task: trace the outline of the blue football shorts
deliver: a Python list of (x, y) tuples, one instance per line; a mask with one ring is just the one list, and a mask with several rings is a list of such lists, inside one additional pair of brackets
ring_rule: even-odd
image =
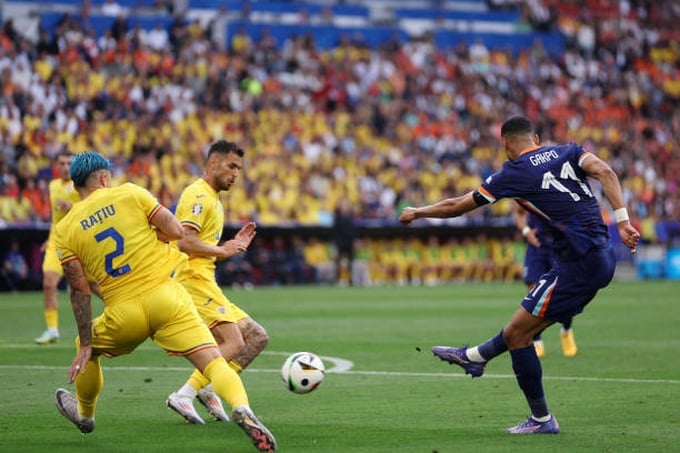
[(613, 277), (616, 265), (616, 259), (612, 246), (608, 244), (600, 248), (592, 249), (580, 258), (567, 260), (556, 260), (554, 267), (540, 277), (521, 303), (522, 307), (535, 316), (557, 322), (567, 322), (574, 316), (582, 312), (585, 307), (594, 297), (598, 290), (608, 285)]

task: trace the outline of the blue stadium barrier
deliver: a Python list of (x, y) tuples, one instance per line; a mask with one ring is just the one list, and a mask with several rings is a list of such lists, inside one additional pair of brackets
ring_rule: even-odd
[[(428, 6), (433, 7), (437, 6), (454, 9), (458, 5), (464, 4), (481, 5), (488, 6), (487, 4), (488, 0), (429, 0), (431, 1), (423, 0), (418, 1), (424, 6)], [(403, 4), (412, 4), (419, 0), (372, 0), (370, 2), (394, 5)]]
[(303, 9), (304, 9), (311, 15), (315, 15), (320, 14), (323, 8), (320, 4), (314, 4), (298, 2), (285, 3), (275, 2), (253, 2), (249, 4), (251, 12), (273, 13), (277, 14), (296, 13)]
[(244, 30), (254, 41), (258, 41), (265, 29), (270, 32), (278, 48), (282, 47), (286, 41), (292, 37), (313, 34), (316, 48), (324, 50), (337, 46), (343, 36), (357, 37), (370, 48), (376, 48), (380, 45), (394, 38), (404, 41), (409, 40), (406, 32), (395, 27), (336, 27), (320, 25), (274, 24), (253, 23), (242, 21), (234, 21), (227, 24), (226, 36), (228, 46), (236, 33)]
[(200, 9), (217, 10), (223, 7), (230, 11), (240, 11), (248, 2), (241, 1), (235, 0), (189, 0), (187, 5), (189, 9)]
[[(288, 38), (313, 33), (317, 48), (325, 50), (334, 47), (339, 43), (342, 36), (359, 37), (364, 44), (371, 48), (375, 48), (395, 38), (402, 42), (408, 41), (409, 37), (405, 31), (396, 27), (339, 27), (316, 25), (250, 23), (246, 21), (232, 21), (226, 25), (226, 35), (228, 47), (235, 34), (243, 30), (255, 41), (259, 40), (264, 29), (268, 30), (274, 39), (277, 47), (281, 48)], [(479, 39), (489, 48), (504, 49), (509, 48), (516, 53), (521, 50), (531, 47), (537, 40), (542, 43), (547, 52), (555, 54), (562, 53), (564, 46), (564, 38), (558, 33), (519, 33), (513, 34), (473, 33), (439, 30), (433, 33), (435, 44), (444, 49), (457, 46), (460, 42), (471, 43)]]
[(368, 18), (370, 13), (369, 8), (365, 6), (361, 5), (351, 5), (335, 4), (331, 6), (332, 12), (336, 15), (363, 17)]
[[(82, 7), (82, 0), (57, 0), (49, 2), (50, 8), (56, 8), (61, 5)], [(45, 4), (46, 2), (38, 0), (23, 0), (19, 1), (5, 0), (5, 4), (11, 3), (18, 4), (34, 4), (39, 6)]]
[(640, 244), (634, 259), (637, 276), (641, 280), (666, 278), (667, 274), (666, 263), (667, 265), (667, 253), (665, 247), (660, 245)]
[(130, 30), (138, 25), (145, 30), (150, 30), (154, 28), (159, 23), (161, 23), (165, 29), (169, 31), (171, 25), (174, 21), (173, 17), (165, 16), (128, 16), (127, 20)]
[(395, 17), (398, 19), (440, 19), (468, 21), (486, 21), (515, 23), (519, 22), (521, 15), (519, 12), (509, 11), (498, 11), (480, 12), (448, 10), (439, 8), (435, 9), (419, 8), (399, 8), (394, 10)]
[[(303, 7), (310, 15), (319, 15), (323, 10), (324, 6), (316, 3), (298, 2), (279, 2), (259, 1), (251, 2), (232, 0), (189, 0), (188, 9), (217, 10), (224, 7), (229, 11), (241, 11), (245, 6), (249, 7), (251, 12), (270, 13), (276, 14), (295, 13), (299, 12)], [(361, 5), (331, 4), (331, 11), (336, 15), (362, 17), (368, 18), (370, 12), (368, 7)]]
[[(328, 49), (337, 45), (344, 35), (359, 39), (370, 48), (376, 48), (387, 41), (396, 39), (403, 42), (409, 39), (407, 32), (397, 27), (336, 27), (324, 25), (280, 24), (253, 23), (246, 21), (234, 21), (227, 24), (225, 36), (228, 45), (238, 31), (243, 30), (256, 41), (260, 38), (263, 29), (267, 28), (274, 38), (277, 46), (281, 47), (290, 37), (308, 34), (315, 35), (315, 43), (319, 49)], [(448, 30), (434, 30), (433, 35), (435, 44), (442, 48), (456, 47), (461, 41), (470, 43), (480, 39), (488, 48), (509, 48), (514, 52), (532, 46), (536, 40), (541, 41), (548, 52), (555, 54), (562, 53), (564, 46), (564, 38), (558, 33), (517, 33), (510, 35), (506, 34), (461, 32)], [(145, 30), (150, 30), (160, 22), (167, 30), (174, 20), (168, 15), (129, 15), (126, 20), (130, 29), (138, 25)], [(89, 29), (93, 29), (98, 37), (113, 24), (114, 17), (92, 14), (85, 20), (78, 14), (72, 14), (71, 18)], [(53, 33), (55, 27), (65, 14), (61, 12), (45, 12), (40, 15), (40, 26)]]
[(680, 247), (674, 247), (667, 250), (666, 261), (666, 274), (667, 278), (676, 280), (680, 280)]
[[(71, 19), (81, 24), (84, 28), (93, 29), (98, 37), (102, 35), (106, 29), (110, 29), (116, 18), (110, 16), (100, 15), (90, 15), (86, 20), (80, 14), (70, 14)], [(151, 30), (160, 22), (167, 31), (170, 27), (173, 22), (173, 17), (157, 15), (151, 16), (142, 16), (132, 15), (126, 17), (129, 31), (133, 29), (138, 25), (145, 30)], [(40, 14), (40, 26), (45, 29), (53, 33), (56, 26), (64, 17), (64, 13), (60, 12), (48, 12)]]
[[(115, 0), (119, 5), (126, 8), (143, 7), (151, 8), (156, 6), (156, 0)], [(83, 0), (54, 0), (48, 3), (51, 9), (58, 9), (59, 6), (65, 6), (82, 8)], [(40, 6), (47, 4), (44, 0), (5, 0), (4, 4), (32, 4)], [(105, 0), (92, 0), (90, 5), (94, 8), (100, 8), (105, 2)]]
[(435, 30), (433, 33), (434, 44), (439, 48), (444, 49), (455, 47), (461, 42), (471, 43), (480, 40), (487, 48), (494, 49), (509, 49), (515, 54), (522, 50), (532, 47), (536, 41), (540, 41), (547, 52), (553, 55), (559, 55), (563, 53), (564, 49), (564, 38), (561, 34), (556, 32), (550, 33), (543, 33), (533, 32), (508, 34), (504, 33), (479, 33), (463, 32), (444, 30)]
[[(156, 0), (115, 0), (121, 6), (127, 8), (143, 7), (148, 8), (156, 8)], [(105, 2), (102, 0), (97, 0), (92, 2), (93, 6), (99, 6)]]

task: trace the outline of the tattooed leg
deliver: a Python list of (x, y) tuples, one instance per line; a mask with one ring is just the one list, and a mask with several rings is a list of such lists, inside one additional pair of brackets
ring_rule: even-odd
[(268, 335), (265, 329), (251, 318), (246, 318), (238, 321), (238, 326), (244, 339), (245, 345), (237, 355), (233, 359), (242, 369), (247, 367), (266, 347), (269, 340)]

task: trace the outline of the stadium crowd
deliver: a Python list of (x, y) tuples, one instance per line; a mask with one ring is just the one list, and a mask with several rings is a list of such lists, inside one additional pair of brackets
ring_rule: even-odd
[[(561, 55), (549, 54), (539, 43), (516, 54), (506, 49), (489, 49), (480, 41), (437, 49), (426, 36), (405, 42), (391, 41), (374, 50), (349, 36), (328, 52), (316, 48), (313, 36), (296, 36), (279, 48), (270, 34), (255, 37), (237, 33), (224, 51), (219, 49), (199, 21), (175, 21), (169, 30), (130, 28), (122, 17), (101, 37), (66, 13), (53, 32), (44, 29), (36, 43), (29, 40), (7, 20), (0, 33), (0, 223), (13, 225), (49, 222), (48, 181), (55, 176), (51, 161), (58, 151), (95, 149), (112, 160), (117, 181), (131, 180), (147, 188), (171, 208), (184, 187), (200, 173), (208, 144), (224, 136), (246, 149), (246, 162), (241, 179), (225, 199), (225, 220), (231, 226), (253, 219), (260, 225), (331, 225), (335, 208), (342, 197), (349, 198), (360, 221), (394, 225), (402, 206), (435, 200), (475, 188), (506, 160), (498, 145), (500, 123), (513, 114), (525, 114), (538, 125), (542, 142), (579, 142), (610, 163), (622, 180), (629, 210), (647, 242), (667, 242), (680, 235), (680, 108), (680, 48), (676, 23), (680, 14), (671, 2), (590, 0), (590, 8), (579, 8), (580, 1), (532, 1), (545, 7), (548, 15), (542, 25), (558, 29), (565, 35), (566, 47)], [(510, 226), (512, 204), (503, 203), (463, 220), (468, 226), (503, 221)], [(387, 249), (389, 239), (378, 245)]]

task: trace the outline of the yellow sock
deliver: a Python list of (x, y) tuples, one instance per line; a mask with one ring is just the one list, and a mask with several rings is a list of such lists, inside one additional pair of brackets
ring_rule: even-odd
[(53, 329), (57, 329), (58, 327), (58, 311), (53, 309), (47, 309), (45, 310), (44, 311), (44, 316), (47, 328)]
[(203, 375), (199, 370), (194, 370), (187, 382), (187, 384), (197, 391), (206, 386), (210, 383), (210, 380)]
[(233, 408), (240, 406), (249, 406), (248, 397), (239, 375), (233, 369), (229, 367), (224, 359), (220, 357), (213, 360), (205, 367), (203, 374), (211, 381), (216, 393)]
[(233, 360), (228, 362), (229, 367), (230, 367), (235, 371), (238, 373), (241, 373), (243, 369), (238, 363)]
[(95, 408), (100, 392), (103, 386), (103, 375), (99, 355), (97, 358), (89, 360), (86, 366), (86, 370), (84, 374), (78, 374), (75, 380), (76, 395), (78, 400), (78, 411), (82, 417), (89, 418), (94, 418)]

